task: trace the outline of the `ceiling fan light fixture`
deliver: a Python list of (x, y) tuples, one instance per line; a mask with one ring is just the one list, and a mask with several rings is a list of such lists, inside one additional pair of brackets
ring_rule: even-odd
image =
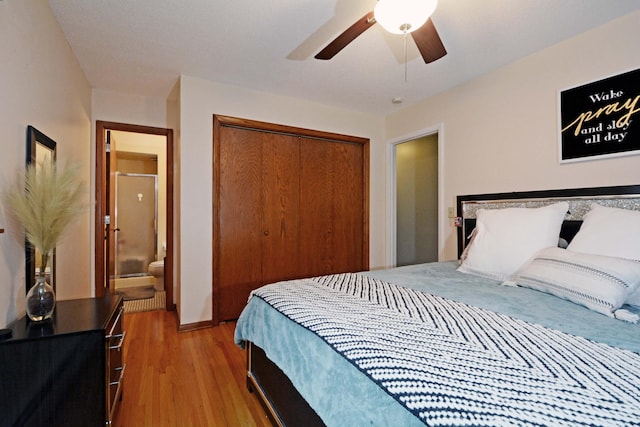
[(395, 34), (405, 34), (417, 30), (423, 25), (436, 9), (437, 4), (437, 0), (379, 0), (374, 9), (374, 16), (377, 22), (381, 24), (385, 30)]

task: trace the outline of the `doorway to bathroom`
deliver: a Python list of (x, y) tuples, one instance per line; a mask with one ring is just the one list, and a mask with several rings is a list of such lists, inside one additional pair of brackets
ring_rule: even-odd
[(98, 121), (96, 125), (96, 254), (95, 295), (100, 296), (110, 293), (123, 294), (126, 306), (130, 302), (133, 306), (173, 309), (173, 144), (172, 131), (167, 129)]

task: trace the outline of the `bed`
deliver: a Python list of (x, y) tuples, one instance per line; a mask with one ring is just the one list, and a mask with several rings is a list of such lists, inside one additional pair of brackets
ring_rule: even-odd
[(459, 196), (457, 220), (460, 260), (382, 270), (342, 274), (271, 284), (254, 292), (236, 325), (235, 343), (247, 349), (247, 386), (258, 395), (274, 425), (291, 426), (538, 425), (640, 425), (640, 245), (640, 186), (613, 187)]

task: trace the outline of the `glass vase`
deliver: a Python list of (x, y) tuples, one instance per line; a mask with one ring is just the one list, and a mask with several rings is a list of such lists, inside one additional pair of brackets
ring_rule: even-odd
[(54, 311), (56, 302), (53, 288), (47, 283), (44, 275), (37, 275), (36, 281), (27, 294), (26, 301), (26, 309), (28, 317), (35, 322), (40, 322), (49, 319), (52, 315)]

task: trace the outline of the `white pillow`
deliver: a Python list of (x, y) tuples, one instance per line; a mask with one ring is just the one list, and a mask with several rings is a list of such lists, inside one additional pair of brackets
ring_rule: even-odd
[(539, 251), (544, 248), (557, 246), (561, 226), (568, 208), (568, 202), (562, 202), (539, 208), (512, 208), (492, 210), (481, 209), (477, 211), (476, 231), (458, 270), (463, 272), (503, 281), (514, 273)]
[[(577, 253), (559, 248), (548, 248), (539, 252), (532, 261), (516, 273), (509, 281), (504, 283), (510, 285), (515, 284), (548, 293), (587, 307), (592, 310), (613, 317), (617, 317), (616, 311), (621, 308), (629, 296), (638, 290), (640, 286), (640, 262), (619, 258), (587, 254)], [(634, 316), (625, 310), (621, 310), (625, 315), (620, 318)], [(625, 320), (638, 321), (637, 317)]]
[(585, 215), (580, 229), (569, 245), (567, 249), (576, 252), (617, 257), (635, 260), (640, 260), (640, 211), (606, 207), (597, 204), (593, 204), (590, 211)]

